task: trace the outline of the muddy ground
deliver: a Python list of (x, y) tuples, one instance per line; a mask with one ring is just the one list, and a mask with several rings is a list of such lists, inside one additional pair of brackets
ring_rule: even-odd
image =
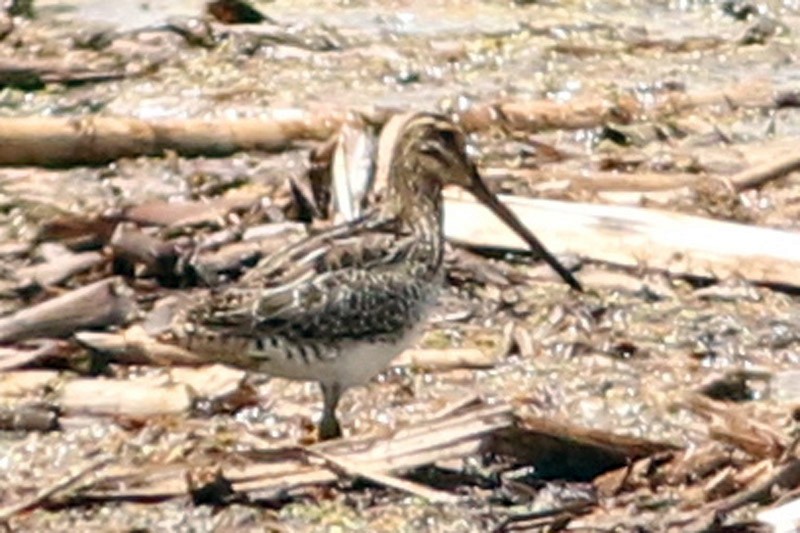
[[(411, 479), (464, 497), (457, 503), (430, 503), (418, 495), (344, 476), (336, 483), (268, 497), (255, 493), (213, 498), (124, 495), (124, 485), (114, 497), (90, 497), (94, 474), (40, 499), (34, 496), (96, 457), (108, 455), (113, 465), (144, 469), (179, 463), (206, 469), (218, 463), (254, 461), (248, 431), (274, 447), (311, 443), (322, 403), (315, 385), (252, 377), (234, 387), (246, 400), (194, 398), (187, 410), (150, 416), (125, 412), (101, 416), (80, 402), (67, 405), (63, 388), (76, 379), (167, 380), (169, 370), (152, 365), (105, 364), (68, 334), (58, 341), (58, 354), (6, 368), (0, 386), (4, 410), (36, 405), (58, 416), (57, 430), (12, 429), (0, 433), (0, 508), (33, 498), (27, 508), (0, 515), (12, 530), (57, 531), (399, 530), (468, 531), (521, 527), (586, 530), (758, 530), (757, 513), (799, 487), (800, 479), (774, 484), (752, 502), (718, 508), (796, 462), (792, 443), (799, 399), (795, 372), (800, 352), (800, 302), (796, 285), (744, 273), (719, 278), (680, 272), (646, 258), (635, 265), (614, 262), (550, 241), (588, 287), (576, 295), (525, 254), (454, 245), (448, 252), (448, 286), (419, 346), (432, 349), (477, 348), (492, 357), (482, 368), (433, 369), (402, 365), (343, 397), (340, 416), (347, 435), (390, 435), (472, 395), (490, 404), (509, 403), (518, 417), (551, 421), (608, 435), (637, 437), (675, 450), (653, 457), (628, 456), (629, 465), (649, 465), (613, 484), (567, 466), (545, 480), (548, 467), (481, 454), (412, 471)], [(101, 116), (152, 119), (269, 117), (272, 109), (360, 110), (374, 117), (409, 108), (461, 114), (483, 104), (556, 102), (564, 108), (552, 121), (515, 127), (472, 126), (475, 157), (496, 191), (523, 196), (662, 210), (796, 232), (800, 175), (791, 169), (751, 186), (733, 187), (724, 179), (752, 167), (754, 160), (787, 157), (800, 136), (799, 4), (786, 2), (459, 2), (259, 2), (252, 4), (275, 21), (269, 32), (194, 20), (203, 13), (203, 2), (34, 2), (35, 18), (2, 19), (1, 60), (46, 60), (58, 72), (2, 82), (0, 118)], [(155, 200), (202, 201), (237, 192), (267, 196), (259, 210), (160, 236), (208, 234), (241, 224), (291, 221), (297, 214), (289, 182), (307, 176), (309, 151), (320, 143), (305, 139), (275, 153), (248, 151), (225, 157), (129, 157), (96, 165), (0, 167), (0, 310), (5, 316), (112, 274), (108, 244), (63, 227)], [(65, 250), (102, 256), (91, 268), (44, 286), (19, 280), (20, 269), (56, 258)], [(684, 478), (654, 475), (664, 464), (676, 467), (697, 449), (720, 461)], [(141, 309), (148, 310), (165, 284), (137, 271), (127, 277)], [(633, 115), (575, 109), (584, 99), (617, 102), (626, 97), (640, 103)], [(669, 110), (657, 102), (665, 93), (721, 95)], [(631, 179), (623, 186), (586, 186), (586, 181), (614, 171)], [(643, 174), (683, 180), (678, 186), (631, 186)], [(754, 104), (726, 97), (733, 88), (771, 96)], [(575, 453), (566, 442), (552, 460)], [(28, 348), (20, 342), (5, 342), (7, 350)]]

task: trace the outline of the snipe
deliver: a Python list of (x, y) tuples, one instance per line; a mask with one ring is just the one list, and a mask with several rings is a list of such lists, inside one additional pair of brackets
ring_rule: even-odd
[(188, 349), (218, 361), (280, 377), (319, 382), (325, 399), (319, 437), (326, 439), (341, 435), (335, 411), (341, 394), (349, 387), (364, 383), (385, 368), (394, 357), (414, 342), (443, 283), (443, 186), (457, 185), (471, 192), (529, 244), (530, 248), (556, 270), (571, 287), (581, 291), (580, 284), (485, 186), (467, 156), (465, 135), (452, 121), (432, 113), (411, 113), (393, 118), (397, 134), (388, 167), (388, 189), (384, 203), (361, 219), (326, 230), (265, 259), (233, 286), (215, 291), (184, 313), (174, 333)]

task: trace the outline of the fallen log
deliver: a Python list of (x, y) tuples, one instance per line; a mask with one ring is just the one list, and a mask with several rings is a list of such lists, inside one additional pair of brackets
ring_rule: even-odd
[(133, 118), (107, 117), (60, 118), (54, 117), (0, 118), (0, 165), (34, 165), (47, 167), (77, 165), (101, 165), (123, 157), (160, 156), (168, 149), (187, 157), (195, 156), (222, 157), (241, 151), (279, 151), (291, 147), (294, 142), (303, 139), (326, 139), (341, 125), (342, 113), (332, 112), (312, 112), (291, 109), (274, 111), (269, 118), (233, 119), (181, 119), (145, 120)]

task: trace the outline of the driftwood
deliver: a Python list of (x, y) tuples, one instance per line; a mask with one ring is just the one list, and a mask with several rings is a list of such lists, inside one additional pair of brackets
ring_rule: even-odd
[(742, 158), (749, 167), (732, 174), (703, 172), (693, 173), (638, 171), (627, 172), (599, 170), (588, 168), (577, 170), (550, 165), (540, 168), (518, 168), (486, 167), (481, 169), (481, 175), (487, 179), (514, 178), (530, 182), (534, 190), (553, 191), (584, 191), (600, 193), (651, 193), (649, 197), (658, 198), (657, 193), (667, 194), (690, 193), (700, 187), (706, 188), (709, 180), (733, 193), (760, 186), (772, 180), (779, 179), (800, 168), (800, 157), (794, 152), (799, 140), (782, 138), (747, 146)]
[(133, 299), (133, 291), (119, 278), (113, 277), (88, 285), (0, 319), (0, 342), (13, 342), (38, 337), (62, 337), (67, 336), (80, 329), (112, 326), (122, 324), (132, 318), (136, 310), (136, 305)]
[(460, 122), (469, 131), (483, 130), (497, 126), (513, 130), (540, 131), (548, 129), (565, 129), (570, 130), (599, 127), (609, 122), (629, 123), (635, 120), (654, 119), (679, 113), (699, 107), (716, 106), (754, 108), (775, 108), (796, 105), (796, 92), (789, 90), (780, 90), (770, 84), (754, 84), (750, 82), (724, 88), (694, 93), (671, 91), (653, 95), (653, 102), (646, 102), (632, 95), (617, 95), (613, 97), (579, 96), (567, 101), (559, 102), (551, 100), (511, 101), (477, 104), (460, 114)]
[(183, 156), (226, 156), (241, 151), (276, 151), (291, 147), (294, 142), (303, 139), (325, 139), (333, 133), (342, 121), (341, 113), (307, 112), (299, 110), (274, 111), (272, 118), (230, 120), (170, 119), (151, 121), (131, 118), (89, 117), (68, 119), (45, 117), (15, 118), (0, 118), (0, 165), (35, 165), (42, 166), (99, 165), (125, 157), (159, 156), (169, 149)]
[[(326, 140), (337, 131), (345, 119), (343, 111), (308, 112), (293, 109), (273, 111), (271, 118), (258, 119), (172, 120), (148, 121), (130, 118), (95, 117), (78, 119), (43, 118), (0, 118), (0, 165), (27, 165), (50, 166), (103, 164), (120, 158), (147, 155), (158, 156), (168, 149), (184, 156), (224, 156), (247, 150), (275, 151), (290, 148), (295, 141), (306, 139)], [(718, 105), (760, 108), (774, 108), (796, 104), (796, 94), (767, 85), (743, 84), (724, 89), (699, 93), (672, 92), (656, 95), (654, 104), (647, 105), (633, 96), (620, 96), (615, 98), (579, 97), (565, 103), (548, 100), (478, 104), (458, 116), (462, 124), (469, 131), (484, 130), (497, 126), (519, 130), (539, 131), (552, 128), (570, 129), (591, 128), (611, 121), (624, 123), (645, 118), (656, 118), (701, 106)]]
[[(503, 201), (556, 253), (574, 253), (586, 258), (629, 267), (642, 266), (679, 275), (715, 278), (739, 276), (756, 283), (796, 285), (800, 258), (800, 237), (798, 233), (721, 221), (651, 209), (565, 202), (504, 196)], [(449, 239), (471, 246), (526, 251), (525, 245), (484, 207), (464, 194), (448, 194), (446, 201), (445, 232)]]

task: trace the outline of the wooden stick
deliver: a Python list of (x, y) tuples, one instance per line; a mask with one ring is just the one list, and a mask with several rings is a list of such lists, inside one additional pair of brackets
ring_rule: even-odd
[(459, 502), (460, 498), (456, 495), (433, 489), (417, 483), (367, 468), (355, 462), (342, 458), (338, 458), (315, 449), (305, 448), (310, 455), (317, 456), (334, 469), (341, 470), (345, 474), (354, 477), (358, 476), (384, 486), (389, 487), (412, 494), (429, 501), (437, 503), (448, 503), (453, 504)]
[(491, 179), (508, 177), (529, 180), (547, 180), (551, 177), (557, 176), (559, 181), (564, 181), (564, 189), (572, 188), (588, 191), (634, 191), (638, 192), (670, 190), (694, 185), (709, 178), (705, 174), (639, 172), (633, 173), (588, 170), (580, 172), (562, 170), (557, 168), (553, 170), (543, 169), (521, 169), (497, 167), (488, 167), (480, 170), (481, 176)]
[(570, 130), (598, 127), (610, 121), (622, 123), (658, 118), (683, 112), (699, 107), (722, 105), (730, 107), (761, 108), (776, 108), (796, 104), (792, 98), (793, 93), (777, 90), (773, 84), (750, 82), (693, 93), (681, 91), (670, 91), (653, 95), (652, 102), (647, 102), (630, 94), (608, 96), (600, 95), (581, 95), (566, 101), (540, 100), (479, 103), (459, 115), (462, 125), (469, 131), (476, 131), (499, 126), (519, 131), (540, 131), (548, 129), (566, 129)]
[(751, 188), (758, 187), (771, 180), (780, 178), (792, 172), (800, 169), (800, 153), (793, 151), (784, 156), (755, 165), (730, 177), (729, 180), (733, 188), (738, 192)]

